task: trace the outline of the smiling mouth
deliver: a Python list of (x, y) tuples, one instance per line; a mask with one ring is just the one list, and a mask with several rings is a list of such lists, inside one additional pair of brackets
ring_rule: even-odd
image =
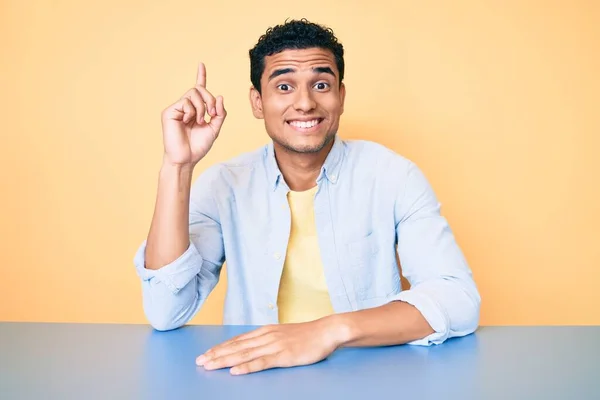
[(325, 118), (315, 118), (315, 119), (304, 121), (296, 120), (292, 120), (286, 121), (292, 128), (298, 131), (305, 132), (316, 130)]

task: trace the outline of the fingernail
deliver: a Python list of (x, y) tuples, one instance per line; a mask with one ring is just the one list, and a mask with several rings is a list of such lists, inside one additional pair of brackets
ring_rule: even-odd
[(234, 367), (230, 369), (230, 373), (233, 375), (236, 375), (240, 373), (240, 370), (238, 368)]
[(216, 115), (216, 109), (213, 107), (211, 110), (211, 115), (214, 116)]
[(206, 357), (203, 355), (201, 356), (199, 356), (196, 360), (196, 364), (199, 366), (204, 365), (202, 364), (206, 361)]

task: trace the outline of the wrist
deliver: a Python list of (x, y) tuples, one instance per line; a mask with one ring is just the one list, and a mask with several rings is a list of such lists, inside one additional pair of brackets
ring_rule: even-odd
[(193, 176), (193, 166), (189, 165), (181, 165), (169, 163), (163, 163), (159, 172), (159, 187), (162, 187), (170, 193), (173, 191), (188, 196), (191, 188)]
[(191, 176), (193, 174), (193, 170), (195, 165), (191, 164), (176, 164), (172, 163), (167, 160), (163, 160), (160, 171), (162, 175), (177, 176)]
[(335, 347), (342, 347), (350, 343), (355, 339), (356, 333), (350, 317), (348, 313), (344, 313), (340, 314), (335, 314), (325, 317), (321, 320), (325, 327), (327, 337), (334, 343)]

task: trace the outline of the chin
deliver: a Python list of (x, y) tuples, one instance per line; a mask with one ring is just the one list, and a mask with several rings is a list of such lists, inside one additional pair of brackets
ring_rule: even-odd
[(320, 152), (324, 148), (332, 141), (336, 134), (332, 134), (325, 137), (316, 138), (311, 138), (311, 140), (300, 140), (278, 141), (280, 145), (288, 150), (296, 153), (307, 154), (312, 154)]

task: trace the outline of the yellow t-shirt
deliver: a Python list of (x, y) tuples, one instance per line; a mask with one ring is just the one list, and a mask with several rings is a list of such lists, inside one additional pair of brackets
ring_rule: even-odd
[(279, 323), (290, 323), (311, 321), (334, 313), (325, 280), (319, 247), (314, 214), (314, 197), (318, 188), (317, 186), (309, 190), (301, 192), (288, 191), (288, 200), (291, 212), (291, 229), (287, 252), (279, 288), (278, 299)]

